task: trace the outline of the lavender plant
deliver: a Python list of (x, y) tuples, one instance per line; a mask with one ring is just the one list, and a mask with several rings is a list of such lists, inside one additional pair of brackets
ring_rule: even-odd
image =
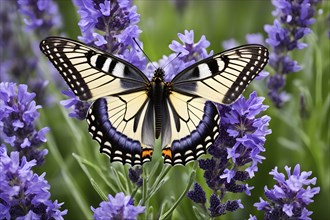
[[(261, 154), (264, 150), (265, 136), (271, 132), (268, 126), (270, 118), (266, 116), (261, 117), (257, 116), (268, 107), (263, 104), (263, 98), (251, 93), (249, 99), (240, 98), (233, 106), (217, 106), (221, 114), (220, 137), (209, 150), (212, 158), (199, 161), (200, 169), (204, 170), (204, 177), (209, 190), (202, 184), (195, 183), (191, 191), (182, 193), (201, 207), (196, 215), (206, 217), (215, 217), (244, 208), (240, 199), (229, 198), (233, 193), (235, 198), (243, 194), (250, 195), (253, 186), (249, 186), (246, 182), (253, 177), (260, 163), (265, 159)], [(108, 165), (88, 143), (88, 139), (78, 134), (77, 130), (71, 129), (68, 135), (74, 139), (80, 156), (74, 155), (93, 186), (103, 199), (108, 201), (101, 202), (97, 208), (91, 207), (95, 219), (110, 218), (120, 218), (127, 217), (134, 220), (139, 213), (144, 213), (144, 217), (152, 219), (152, 212), (157, 214), (153, 217), (162, 219), (176, 213), (172, 212), (184, 198), (175, 194), (179, 185), (190, 186), (194, 179), (195, 171), (190, 172), (187, 177), (185, 172), (180, 173), (180, 178), (170, 177), (168, 167), (163, 169), (159, 172), (162, 162), (153, 160), (151, 165), (146, 165), (141, 169), (131, 169), (127, 172), (126, 167), (114, 164)], [(194, 43), (194, 31), (186, 31), (178, 35), (181, 42), (173, 41), (169, 48), (174, 52), (153, 63), (155, 65), (148, 64), (131, 37), (138, 38), (141, 31), (137, 25), (139, 21), (139, 16), (136, 12), (136, 7), (132, 5), (132, 1), (74, 0), (74, 4), (78, 7), (81, 18), (79, 24), (83, 35), (79, 39), (90, 45), (98, 47), (127, 60), (137, 66), (150, 77), (154, 71), (154, 67), (165, 67), (166, 80), (170, 81), (178, 72), (197, 61), (214, 54), (206, 50), (210, 44), (203, 35), (198, 42)], [(64, 92), (70, 99), (61, 102), (63, 106), (75, 109), (69, 116), (84, 119), (89, 104), (81, 102), (70, 92)], [(76, 202), (79, 206), (80, 199), (91, 195), (84, 190), (79, 193), (71, 193), (75, 196)], [(80, 183), (80, 178), (77, 184), (65, 183), (74, 190)], [(166, 190), (162, 190), (165, 183), (169, 183)], [(138, 202), (139, 206), (134, 206), (133, 198)], [(255, 35), (253, 43), (260, 42)], [(104, 192), (109, 193), (110, 190), (112, 195), (106, 196)], [(91, 151), (96, 152), (95, 158), (89, 159), (94, 156)], [(95, 176), (99, 177), (100, 182), (95, 180)], [(186, 212), (182, 215), (193, 216)], [(185, 178), (190, 181), (180, 181)], [(67, 165), (59, 163), (61, 167)], [(185, 169), (188, 173), (189, 165)], [(139, 46), (143, 44), (138, 40)], [(207, 196), (210, 190), (211, 196)], [(80, 209), (84, 207), (80, 203)], [(93, 171), (86, 169), (90, 167)], [(88, 216), (85, 211), (84, 215)], [(132, 184), (127, 180), (131, 180)], [(178, 57), (174, 59), (180, 53)]]
[(267, 136), (272, 131), (267, 127), (271, 117), (267, 116), (257, 117), (257, 115), (269, 108), (262, 103), (264, 99), (253, 92), (247, 100), (243, 97), (239, 98), (240, 99), (231, 106), (217, 105), (221, 116), (219, 139), (207, 150), (213, 156), (209, 159), (199, 160), (199, 166), (204, 172), (204, 177), (208, 187), (212, 190), (212, 194), (209, 200), (209, 208), (206, 210), (207, 202), (204, 189), (196, 183), (193, 190), (188, 192), (187, 197), (202, 207), (203, 215), (213, 218), (227, 213), (235, 211), (239, 208), (243, 208), (240, 199), (236, 200), (227, 200), (225, 196), (229, 193), (240, 193), (244, 192), (247, 195), (251, 195), (250, 190), (255, 188), (244, 183), (250, 178), (254, 178), (254, 173), (258, 171), (258, 164), (262, 162), (265, 158), (259, 154), (265, 151), (264, 144)]
[(0, 210), (0, 219), (63, 219), (63, 216), (67, 214), (67, 210), (60, 211), (60, 209), (63, 203), (58, 203), (57, 199), (54, 202), (50, 200), (50, 194), (49, 192), (50, 186), (44, 178), (45, 173), (39, 176), (30, 169), (37, 164), (36, 160), (28, 161), (24, 155), (20, 159), (19, 152), (15, 151), (11, 152), (9, 156), (7, 153), (7, 149), (5, 145), (1, 145), (0, 148)]
[(35, 98), (36, 94), (27, 91), (27, 86), (22, 84), (17, 86), (15, 83), (2, 82), (0, 85), (0, 132), (1, 141), (8, 144), (13, 147), (14, 150), (20, 152), (22, 157), (24, 155), (29, 161), (35, 159), (38, 166), (39, 165), (43, 164), (45, 156), (49, 151), (46, 149), (41, 149), (40, 146), (47, 141), (45, 136), (49, 129), (47, 126), (39, 130), (36, 129), (35, 125), (39, 115), (38, 111), (41, 107), (40, 105), (36, 105), (36, 103), (33, 99)]
[(306, 43), (301, 42), (305, 36), (311, 33), (311, 29), (309, 28), (315, 21), (314, 17), (316, 4), (320, 1), (314, 0), (297, 1), (281, 0), (272, 0), (272, 4), (276, 7), (272, 14), (276, 17), (273, 25), (265, 25), (264, 28), (268, 35), (266, 41), (273, 49), (270, 55), (269, 65), (274, 69), (275, 74), (269, 77), (267, 84), (269, 97), (275, 105), (275, 106), (279, 108), (283, 106), (285, 102), (289, 100), (289, 96), (285, 89), (286, 76), (292, 73), (300, 71), (302, 68), (299, 64), (290, 57), (289, 53), (294, 50), (300, 50), (308, 46)]
[[(0, 13), (1, 18), (0, 31), (0, 48), (1, 52), (0, 57), (0, 70), (2, 81), (13, 81), (28, 84), (30, 89), (37, 94), (36, 98), (37, 102), (46, 105), (51, 103), (53, 99), (47, 94), (48, 76), (42, 71), (38, 65), (39, 52), (38, 45), (38, 40), (35, 39), (35, 34), (41, 37), (49, 35), (51, 30), (55, 28), (59, 28), (61, 23), (56, 4), (51, 0), (19, 0), (16, 2), (5, 1), (1, 2)], [(20, 24), (24, 17), (25, 31), (22, 30)], [(51, 75), (58, 79), (57, 74)]]
[[(312, 172), (300, 171), (300, 166), (301, 165), (297, 164), (291, 174), (291, 167), (285, 166), (285, 168), (287, 175), (287, 179), (285, 178), (285, 174), (278, 172), (278, 168), (276, 167), (269, 173), (277, 182), (273, 189), (269, 190), (267, 186), (265, 186), (265, 195), (268, 200), (263, 200), (260, 196), (260, 202), (253, 204), (257, 209), (264, 212), (264, 219), (297, 219), (308, 220), (312, 219), (309, 217), (313, 212), (306, 209), (308, 205), (313, 202), (312, 198), (320, 192), (320, 187), (311, 187), (310, 185), (316, 185), (316, 177), (308, 179), (312, 174)], [(253, 219), (252, 215), (249, 219)]]

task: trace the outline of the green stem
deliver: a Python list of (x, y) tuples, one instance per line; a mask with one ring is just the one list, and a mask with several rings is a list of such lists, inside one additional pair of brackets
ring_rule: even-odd
[(179, 204), (181, 201), (186, 195), (194, 181), (196, 176), (196, 172), (197, 162), (195, 162), (193, 168), (193, 169), (190, 175), (189, 181), (185, 189), (178, 199), (169, 210), (165, 213), (161, 215), (159, 219), (161, 220), (169, 218), (172, 213)]

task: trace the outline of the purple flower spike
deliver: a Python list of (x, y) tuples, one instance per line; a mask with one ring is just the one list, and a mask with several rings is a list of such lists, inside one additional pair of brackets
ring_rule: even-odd
[(49, 190), (50, 186), (46, 180), (44, 179), (45, 173), (39, 176), (30, 169), (37, 164), (35, 160), (27, 161), (24, 155), (20, 160), (18, 151), (12, 151), (8, 157), (6, 146), (2, 145), (0, 147), (0, 209), (0, 219), (57, 219), (61, 220), (68, 210), (61, 211), (59, 210), (64, 203), (53, 202), (49, 200), (50, 196)]
[[(204, 177), (208, 186), (214, 193), (210, 198), (210, 206), (207, 213), (210, 217), (214, 217), (222, 215), (226, 212), (232, 212), (244, 207), (239, 200), (226, 200), (226, 194), (230, 193), (244, 193), (251, 196), (251, 191), (254, 187), (249, 185), (244, 182), (253, 177), (258, 168), (258, 164), (262, 162), (265, 158), (259, 154), (265, 151), (264, 147), (266, 136), (272, 132), (268, 127), (270, 117), (266, 116), (257, 117), (262, 112), (269, 107), (263, 104), (264, 98), (257, 96), (256, 92), (252, 92), (248, 100), (241, 96), (232, 106), (217, 105), (221, 117), (220, 126), (219, 137), (208, 150), (212, 157), (209, 159), (199, 159), (199, 167), (204, 170)], [(187, 197), (196, 202), (195, 194), (204, 190), (195, 185), (194, 189)]]
[(26, 156), (28, 160), (36, 159), (39, 166), (43, 163), (45, 155), (49, 152), (45, 149), (39, 149), (39, 146), (47, 141), (45, 135), (50, 129), (46, 127), (38, 131), (35, 128), (35, 122), (39, 116), (38, 109), (42, 108), (34, 102), (35, 93), (28, 93), (26, 85), (17, 85), (14, 83), (5, 82), (0, 84), (0, 136), (3, 141), (11, 145), (16, 150), (22, 153), (22, 155)]
[[(284, 90), (285, 84), (285, 79), (284, 75), (300, 71), (301, 68), (296, 61), (292, 60), (289, 56), (289, 52), (296, 49), (301, 50), (309, 45), (300, 41), (312, 31), (309, 27), (316, 21), (313, 17), (315, 13), (315, 6), (319, 1), (310, 0), (300, 1), (278, 0), (272, 0), (272, 4), (276, 7), (272, 14), (276, 17), (273, 25), (265, 25), (264, 28), (268, 35), (266, 42), (274, 49), (270, 55), (269, 65), (275, 70), (275, 75), (269, 77), (268, 84), (268, 88), (269, 90), (268, 95), (277, 108), (281, 108), (289, 99), (289, 97)], [(283, 81), (279, 84), (278, 78), (283, 78)]]
[(221, 200), (220, 199), (216, 194), (212, 194), (210, 198), (210, 206), (209, 210), (210, 212), (210, 217), (212, 217), (212, 218), (226, 214), (226, 211), (233, 212), (240, 208), (244, 208), (245, 207), (241, 204), (241, 200), (229, 200), (223, 204), (221, 204)]
[(133, 40), (133, 38), (139, 39), (138, 38), (141, 31), (136, 24), (139, 22), (139, 14), (136, 13), (136, 7), (132, 5), (132, 0), (124, 1), (111, 1), (107, 0), (96, 2), (88, 0), (74, 0), (75, 5), (79, 8), (78, 12), (80, 15), (81, 19), (78, 24), (80, 27), (82, 35), (79, 39), (84, 42), (98, 47), (103, 50), (116, 55), (128, 61), (142, 70), (144, 70), (146, 66), (146, 60), (142, 52), (136, 49), (136, 44)]
[(100, 207), (96, 208), (96, 209), (92, 207), (91, 208), (94, 213), (94, 217), (96, 220), (111, 219), (137, 219), (137, 216), (145, 211), (145, 207), (143, 206), (134, 206), (134, 202), (132, 198), (129, 196), (125, 196), (124, 193), (120, 192), (121, 193), (117, 193), (115, 197), (114, 197), (110, 195), (108, 197), (108, 201), (105, 201), (100, 203)]
[(210, 210), (210, 215), (212, 218), (215, 217), (219, 216), (224, 214), (226, 209), (224, 205), (222, 204), (221, 204), (220, 200), (216, 194), (212, 194), (210, 198), (210, 205), (209, 212)]
[(258, 208), (256, 209), (264, 211), (265, 215), (265, 219), (303, 219), (310, 220), (309, 216), (313, 213), (306, 209), (307, 205), (314, 201), (311, 199), (320, 192), (320, 187), (311, 188), (311, 185), (316, 185), (316, 177), (309, 179), (307, 179), (311, 176), (312, 172), (300, 171), (300, 166), (298, 163), (291, 174), (291, 168), (286, 166), (285, 168), (287, 175), (287, 180), (284, 173), (279, 173), (276, 166), (270, 173), (277, 182), (273, 189), (269, 190), (266, 186), (265, 189), (265, 195), (270, 202), (263, 200), (261, 197), (259, 202), (253, 205)]
[(193, 201), (193, 202), (198, 203), (204, 204), (206, 203), (206, 199), (205, 192), (202, 188), (198, 183), (194, 183), (194, 190), (192, 190), (187, 193), (187, 197)]

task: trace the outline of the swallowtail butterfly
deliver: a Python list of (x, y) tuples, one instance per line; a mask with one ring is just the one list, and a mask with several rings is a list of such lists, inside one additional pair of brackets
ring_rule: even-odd
[(165, 163), (173, 165), (180, 164), (184, 165), (190, 161), (195, 160), (201, 155), (206, 153), (208, 148), (218, 136), (220, 116), (213, 102), (227, 105), (235, 102), (249, 84), (265, 66), (268, 60), (268, 51), (264, 46), (254, 44), (237, 47), (217, 54), (193, 64), (176, 75), (171, 82), (164, 82), (164, 70), (158, 67), (151, 81), (136, 67), (128, 62), (104, 51), (73, 40), (59, 37), (48, 37), (40, 43), (40, 48), (58, 70), (76, 96), (83, 100), (93, 102), (87, 113), (86, 119), (89, 125), (89, 132), (100, 145), (100, 152), (107, 154), (111, 161), (119, 161), (133, 165), (140, 165), (151, 160), (156, 138), (161, 138), (162, 153)]

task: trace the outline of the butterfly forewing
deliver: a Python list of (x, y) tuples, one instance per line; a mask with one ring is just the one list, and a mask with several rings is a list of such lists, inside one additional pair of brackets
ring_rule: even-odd
[(215, 55), (199, 62), (184, 70), (175, 77), (172, 81), (172, 90), (182, 93), (201, 97), (214, 102), (225, 104), (231, 104), (240, 96), (249, 84), (260, 72), (264, 67), (268, 61), (268, 49), (261, 45), (244, 45)]
[(76, 96), (77, 96), (82, 100), (94, 100), (101, 97), (135, 91), (144, 90), (149, 81), (143, 73), (135, 67), (127, 62), (112, 55), (97, 49), (69, 39), (56, 37), (49, 37), (42, 41), (40, 44), (41, 51), (45, 54), (58, 70)]

